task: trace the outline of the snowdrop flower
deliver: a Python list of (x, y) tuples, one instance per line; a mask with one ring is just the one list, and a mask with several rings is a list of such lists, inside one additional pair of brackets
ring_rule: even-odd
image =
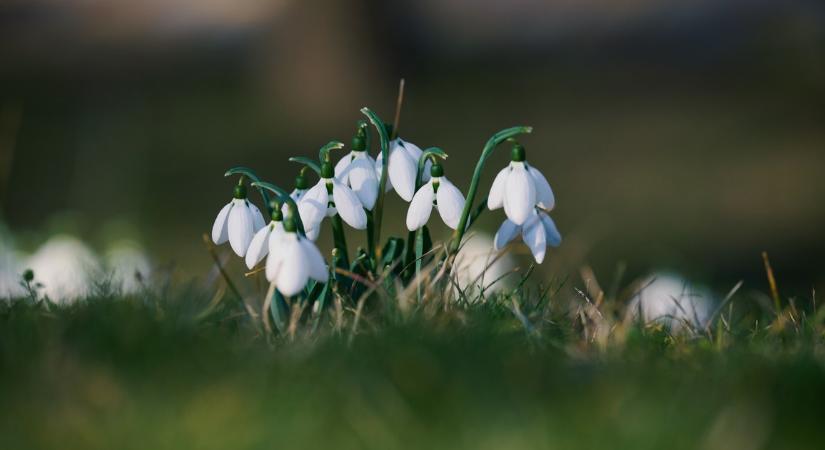
[(266, 224), (259, 209), (248, 200), (245, 185), (240, 184), (235, 187), (233, 199), (221, 209), (213, 225), (212, 232), (212, 239), (215, 244), (219, 245), (229, 241), (234, 252), (240, 257), (244, 257), (254, 234)]
[(534, 207), (537, 206), (548, 211), (552, 210), (555, 204), (554, 195), (546, 178), (536, 169), (527, 163), (524, 147), (519, 144), (515, 144), (512, 151), (510, 164), (498, 173), (491, 188), (487, 203), (489, 210), (494, 210), (503, 206), (508, 219), (517, 225), (522, 225), (531, 218)]
[[(512, 271), (515, 266), (515, 260), (509, 252), (501, 253), (494, 249), (493, 240), (488, 234), (474, 234), (463, 241), (452, 268), (452, 273), (456, 283), (469, 301), (475, 301), (479, 299), (479, 295), (471, 295), (480, 293), (482, 289), (488, 293), (503, 291), (510, 286), (504, 275)], [(458, 293), (453, 286), (454, 295)]]
[[(418, 162), (424, 152), (416, 145), (405, 141), (400, 138), (397, 138), (390, 142), (390, 147), (388, 153), (388, 176), (387, 191), (394, 189), (402, 199), (408, 202), (411, 201), (415, 192), (415, 184), (418, 167)], [(379, 153), (375, 164), (377, 176), (379, 180), (382, 174), (383, 164), (383, 155)], [(426, 182), (430, 178), (429, 174), (432, 163), (428, 160), (425, 166), (424, 177), (422, 181)]]
[(707, 288), (700, 285), (693, 285), (679, 275), (665, 272), (661, 272), (653, 274), (642, 282), (643, 289), (639, 293), (635, 300), (629, 305), (627, 312), (632, 318), (637, 318), (640, 312), (645, 321), (662, 323), (673, 331), (680, 331), (688, 324), (693, 327), (698, 328), (704, 327), (710, 317), (715, 300), (711, 291)]
[(245, 257), (245, 261), (248, 268), (251, 269), (266, 257), (270, 250), (270, 244), (272, 240), (275, 240), (283, 233), (282, 212), (280, 205), (273, 201), (272, 208), (271, 220), (269, 224), (259, 230), (254, 236), (251, 241)]
[(111, 272), (113, 285), (118, 287), (125, 293), (134, 293), (139, 291), (142, 287), (140, 280), (148, 277), (151, 272), (151, 265), (148, 257), (140, 245), (136, 242), (129, 240), (120, 240), (110, 246), (104, 255), (104, 260), (107, 270)]
[(531, 213), (523, 225), (518, 225), (509, 219), (505, 219), (496, 234), (494, 245), (496, 250), (499, 250), (521, 233), (524, 242), (529, 248), (537, 263), (541, 264), (545, 256), (547, 246), (558, 247), (561, 243), (562, 238), (553, 220), (543, 211), (537, 211), (534, 207)]
[(368, 210), (372, 210), (378, 195), (379, 183), (379, 179), (375, 169), (376, 162), (372, 157), (367, 154), (365, 138), (359, 134), (353, 140), (353, 150), (342, 158), (336, 165), (334, 169), (335, 177), (343, 184), (351, 188), (356, 195), (363, 206)]
[(283, 222), (284, 232), (270, 238), (270, 249), (266, 264), (266, 276), (269, 281), (274, 283), (277, 289), (285, 296), (292, 296), (298, 294), (305, 286), (310, 278), (322, 283), (327, 282), (329, 274), (326, 264), (320, 252), (314, 243), (308, 239), (298, 235), (296, 224), (290, 217)]
[(456, 229), (459, 223), (463, 208), (465, 203), (465, 199), (461, 192), (443, 175), (443, 167), (439, 164), (434, 164), (430, 171), (432, 178), (416, 192), (409, 207), (406, 219), (407, 228), (411, 231), (417, 230), (427, 223), (434, 205), (445, 224), (452, 229)]
[(58, 235), (51, 238), (45, 243), (26, 261), (25, 266), (33, 270), (36, 282), (44, 284), (43, 292), (52, 300), (58, 302), (68, 302), (91, 293), (91, 289), (94, 278), (101, 274), (100, 265), (96, 256), (85, 244), (76, 238), (66, 235)]
[(354, 228), (361, 230), (366, 228), (367, 224), (366, 214), (360, 201), (352, 190), (333, 176), (334, 172), (331, 164), (325, 161), (321, 168), (321, 178), (317, 184), (307, 191), (298, 204), (298, 209), (307, 237), (313, 240), (317, 238), (323, 218), (333, 216), (337, 213), (348, 224)]

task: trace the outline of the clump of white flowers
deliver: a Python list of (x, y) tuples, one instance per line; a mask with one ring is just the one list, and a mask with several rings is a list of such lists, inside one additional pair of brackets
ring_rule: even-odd
[[(257, 265), (267, 259), (263, 270), (275, 296), (271, 300), (273, 311), (288, 298), (314, 303), (312, 309), (319, 310), (333, 291), (353, 296), (367, 288), (376, 289), (376, 281), (394, 277), (387, 286), (408, 286), (416, 282), (419, 302), (425, 294), (420, 284), (425, 280), (448, 287), (447, 278), (463, 274), (455, 267), (459, 244), (482, 210), (482, 205), (473, 205), (483, 167), (494, 148), (506, 141), (513, 141), (510, 164), (496, 175), (485, 206), (492, 211), (503, 207), (506, 217), (492, 244), (487, 243), (486, 262), (498, 260), (507, 244), (520, 236), (539, 264), (545, 259), (546, 249), (561, 244), (561, 235), (549, 215), (555, 204), (554, 195), (544, 175), (526, 161), (526, 150), (513, 137), (531, 131), (530, 127), (515, 127), (500, 131), (488, 141), (477, 164), (467, 196), (446, 177), (440, 160), (448, 156), (436, 146), (424, 149), (390, 134), (390, 128), (371, 111), (364, 107), (363, 112), (375, 129), (381, 150), (374, 158), (370, 153), (370, 137), (367, 122), (359, 123), (351, 148), (333, 165), (331, 153), (345, 147), (339, 141), (332, 141), (321, 148), (318, 161), (300, 155), (289, 159), (304, 165), (291, 191), (260, 180), (251, 169), (240, 167), (230, 169), (225, 175), (241, 175), (231, 202), (221, 210), (213, 226), (212, 239), (217, 245), (229, 241), (234, 252), (245, 259), (246, 266), (255, 274)], [(410, 204), (406, 212), (407, 240), (392, 236), (382, 244), (380, 238), (385, 196), (391, 189)], [(437, 247), (433, 244), (427, 224), (434, 210), (446, 226), (455, 231), (445, 244)], [(334, 246), (329, 265), (314, 242), (318, 238), (325, 218), (330, 218)], [(245, 178), (258, 189), (267, 206), (271, 221), (266, 225), (260, 212), (246, 196)], [(351, 261), (344, 224), (355, 230), (366, 230), (366, 248), (358, 248)], [(483, 278), (488, 265), (479, 272), (466, 250), (459, 261), (463, 265), (475, 267), (470, 278), (462, 275), (459, 287), (476, 286), (475, 278)], [(317, 174), (318, 181), (312, 186), (306, 178), (309, 168)], [(477, 286), (482, 294), (486, 286)], [(269, 195), (277, 196), (271, 203)]]

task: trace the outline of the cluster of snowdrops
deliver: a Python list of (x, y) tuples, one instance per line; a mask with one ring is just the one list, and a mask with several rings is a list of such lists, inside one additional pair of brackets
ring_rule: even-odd
[[(212, 239), (215, 244), (228, 243), (251, 270), (265, 260), (266, 277), (281, 295), (291, 297), (306, 292), (340, 274), (364, 274), (373, 279), (395, 273), (405, 283), (420, 282), (425, 259), (429, 270), (447, 269), (461, 246), (463, 236), (484, 209), (494, 210), (503, 208), (506, 216), (494, 239), (495, 251), (502, 251), (509, 242), (521, 236), (538, 264), (543, 261), (548, 246), (558, 246), (562, 238), (548, 212), (554, 208), (554, 195), (546, 178), (527, 161), (525, 148), (516, 140), (516, 136), (531, 132), (531, 127), (514, 127), (500, 131), (489, 139), (479, 159), (466, 197), (445, 175), (444, 163), (448, 155), (437, 147), (423, 149), (394, 135), (392, 128), (370, 110), (365, 107), (362, 111), (372, 125), (378, 138), (380, 151), (374, 159), (369, 153), (374, 134), (367, 121), (359, 121), (350, 151), (333, 164), (332, 153), (344, 148), (344, 144), (333, 140), (319, 149), (319, 160), (302, 157), (289, 158), (303, 166), (291, 190), (260, 180), (252, 169), (238, 166), (226, 172), (226, 176), (240, 176), (232, 200), (220, 210), (212, 228)], [(406, 215), (407, 241), (392, 236), (380, 246), (381, 225), (385, 195), (392, 191), (409, 204)], [(505, 141), (511, 144), (511, 162), (496, 175), (488, 196), (473, 207), (484, 164), (494, 150)], [(453, 233), (436, 255), (426, 225), (433, 215), (433, 209)], [(343, 223), (357, 230), (367, 230), (367, 245), (350, 261)], [(330, 219), (334, 242), (329, 266), (315, 242), (325, 218)], [(267, 224), (260, 210), (248, 198), (247, 183), (261, 194), (271, 221)], [(311, 170), (320, 178), (311, 186), (308, 178)]]

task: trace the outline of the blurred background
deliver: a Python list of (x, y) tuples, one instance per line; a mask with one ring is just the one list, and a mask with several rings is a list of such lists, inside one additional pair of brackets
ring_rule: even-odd
[[(399, 78), (405, 77), (407, 84), (399, 134), (422, 147), (437, 145), (449, 153), (446, 174), (465, 191), (479, 152), (491, 133), (513, 125), (532, 125), (536, 131), (524, 140), (530, 161), (545, 173), (557, 195), (554, 217), (566, 241), (542, 265), (543, 276), (578, 278), (579, 267), (589, 264), (605, 280), (624, 267), (628, 278), (654, 270), (670, 270), (722, 287), (744, 278), (751, 288), (767, 289), (760, 252), (768, 251), (784, 295), (810, 296), (812, 287), (825, 281), (821, 262), (825, 252), (825, 3), (814, 0), (655, 1), (651, 0), (511, 1), (429, 0), (406, 1), (124, 0), (4, 0), (0, 5), (0, 219), (9, 251), (32, 253), (56, 232), (78, 236), (100, 254), (119, 239), (139, 243), (156, 266), (167, 267), (182, 279), (205, 274), (211, 262), (201, 238), (231, 195), (234, 180), (222, 178), (227, 167), (246, 164), (275, 184), (290, 188), (298, 167), (285, 159), (293, 155), (313, 156), (331, 138), (349, 143), (364, 105), (391, 121)], [(404, 204), (393, 192), (383, 235), (401, 235)], [(483, 192), (509, 157), (500, 149), (484, 171)], [(504, 216), (498, 211), (484, 215), (479, 228), (493, 234)], [(434, 227), (434, 237), (447, 235), (443, 228)], [(326, 245), (330, 231), (325, 228), (320, 243)]]

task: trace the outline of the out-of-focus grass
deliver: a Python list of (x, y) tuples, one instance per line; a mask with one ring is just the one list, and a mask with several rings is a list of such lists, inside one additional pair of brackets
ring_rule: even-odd
[(611, 298), (594, 310), (591, 304), (553, 297), (539, 306), (527, 293), (499, 296), (477, 306), (413, 309), (402, 315), (394, 308), (366, 307), (360, 333), (350, 342), (352, 311), (344, 308), (345, 326), (335, 332), (333, 313), (314, 334), (305, 326), (294, 340), (268, 335), (257, 320), (229, 302), (204, 319), (197, 319), (210, 297), (194, 288), (169, 293), (126, 296), (103, 294), (67, 306), (35, 305), (25, 299), (3, 304), (0, 310), (0, 448), (126, 449), (391, 448), (550, 448), (705, 449), (818, 448), (825, 437), (819, 418), (825, 394), (822, 316), (790, 306), (778, 316), (759, 310), (728, 315), (728, 308), (710, 329), (675, 335), (660, 327), (623, 322)]

